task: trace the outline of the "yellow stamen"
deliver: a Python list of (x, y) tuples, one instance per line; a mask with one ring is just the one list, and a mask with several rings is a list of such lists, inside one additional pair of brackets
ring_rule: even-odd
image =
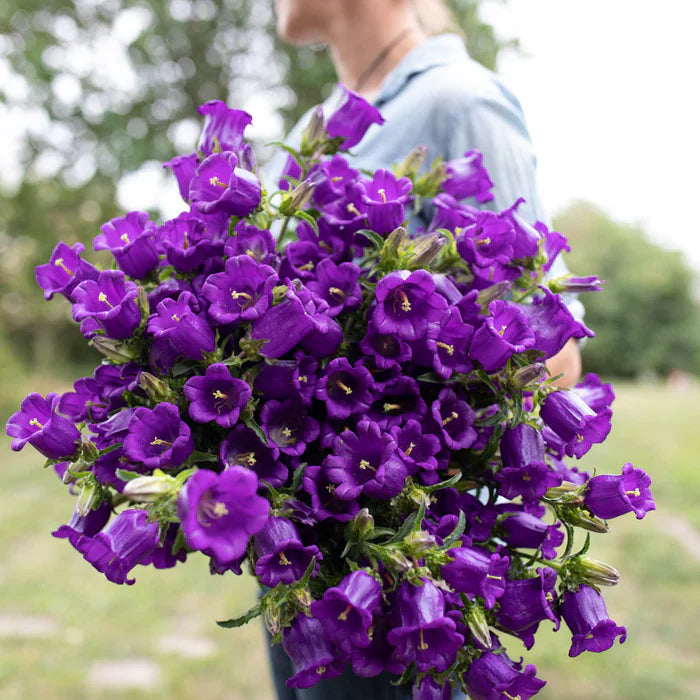
[(450, 357), (454, 354), (454, 346), (438, 341), (435, 346), (443, 348)]
[(352, 604), (348, 604), (346, 608), (339, 614), (337, 619), (340, 620), (345, 621), (347, 620), (347, 616), (349, 612), (352, 608)]
[(54, 263), (55, 266), (59, 267), (65, 271), (68, 275), (73, 276), (74, 272), (67, 267), (64, 263), (62, 258), (58, 258)]
[(256, 463), (256, 459), (254, 454), (251, 450), (251, 452), (243, 453), (239, 454), (236, 458), (236, 463), (246, 466), (253, 467)]
[(525, 472), (525, 473), (522, 478), (524, 480), (522, 481), (529, 482), (531, 479), (531, 477), (529, 473)]
[(326, 486), (326, 490), (330, 493), (328, 494), (333, 494), (336, 488), (336, 485), (332, 484), (327, 484)]
[(485, 237), (485, 238), (478, 240), (475, 241), (477, 245), (487, 245), (491, 243), (491, 239), (489, 237)]
[(225, 399), (229, 397), (218, 389), (212, 393), (213, 397), (219, 399)]
[(450, 416), (449, 416), (442, 421), (443, 426), (455, 419), (456, 419), (460, 416), (457, 412), (453, 411)]
[(429, 646), (424, 640), (424, 633), (422, 628), (419, 632), (420, 639), (420, 643), (417, 647), (418, 649), (422, 651), (426, 650), (430, 647)]
[(367, 633), (370, 640), (371, 642), (373, 639), (373, 626), (370, 626)]
[(497, 580), (501, 580), (502, 578), (501, 576), (491, 575), (493, 574), (488, 574), (487, 573), (486, 578)]
[(625, 494), (633, 496), (638, 497), (642, 494), (640, 494), (640, 489), (638, 488), (634, 489), (636, 490), (630, 491), (626, 491)]
[(211, 492), (207, 492), (204, 497), (199, 503), (197, 507), (197, 521), (204, 527), (210, 527), (211, 523), (210, 521), (229, 514), (228, 510), (225, 503), (217, 501), (213, 502), (206, 497), (211, 496)]
[(582, 434), (578, 433), (577, 433), (575, 437), (576, 437), (576, 441), (580, 443), (581, 442), (582, 442), (584, 438)]
[(112, 304), (108, 301), (106, 294), (104, 292), (100, 292), (98, 296), (98, 300), (101, 302), (106, 303), (110, 308), (114, 308)]
[(547, 592), (545, 596), (545, 597), (548, 602), (552, 602), (554, 599), (554, 597), (551, 592)]
[(408, 457), (411, 453), (414, 448), (416, 447), (415, 443), (411, 442), (410, 443), (408, 447), (405, 451), (405, 455)]
[(30, 420), (29, 424), (37, 427), (41, 429), (43, 429), (43, 424), (39, 422), (37, 418), (36, 419), (35, 417)]
[(243, 298), (247, 301), (250, 302), (252, 301), (252, 297), (248, 293), (235, 291), (236, 290), (230, 290), (231, 296), (233, 300), (240, 298), (238, 297)]
[(336, 287), (330, 287), (329, 289), (329, 293), (335, 296), (340, 296), (338, 297), (344, 298), (345, 297), (345, 293), (340, 289)]
[(299, 267), (299, 270), (305, 271), (309, 271), (313, 270), (315, 266), (313, 262), (311, 261), (310, 261), (305, 264)]
[(221, 517), (230, 514), (226, 506), (223, 502), (216, 502), (214, 505), (213, 512), (216, 517)]
[(405, 312), (411, 311), (411, 305), (409, 300), (406, 294), (403, 290), (398, 291), (398, 295), (401, 300), (401, 309)]
[(380, 196), (382, 200), (382, 203), (386, 203), (387, 201), (387, 199), (385, 191), (382, 187), (381, 189), (378, 189), (378, 193)]
[(302, 375), (298, 377), (298, 381), (301, 383), (307, 383), (308, 379), (309, 378), (305, 375)]
[(185, 249), (185, 250), (189, 248), (189, 242), (187, 232), (183, 232), (183, 249)]
[(519, 694), (515, 696), (513, 696), (508, 693), (504, 691), (502, 691), (504, 696), (509, 700), (521, 700), (521, 695)]
[(357, 208), (354, 203), (350, 202), (352, 203), (347, 204), (346, 208), (348, 212), (353, 214), (356, 216), (361, 216), (361, 213)]
[(291, 437), (292, 436), (292, 432), (289, 428), (285, 426), (281, 430), (282, 435), (287, 438)]
[(353, 392), (352, 388), (349, 387), (341, 381), (338, 380), (336, 383), (338, 387), (342, 389), (345, 393), (347, 395), (351, 395)]
[(326, 672), (326, 670), (327, 670), (325, 666), (320, 666), (316, 668), (316, 672), (319, 676)]
[(210, 185), (219, 187), (223, 188), (227, 188), (227, 184), (223, 182), (216, 176), (213, 177), (211, 177), (209, 181)]
[(500, 336), (503, 336), (507, 328), (507, 326), (505, 325), (503, 325), (498, 332)]
[(173, 314), (171, 317), (171, 319), (175, 322), (180, 322), (181, 319), (180, 318), (177, 314)]
[(336, 182), (340, 181), (343, 179), (342, 176), (338, 176), (331, 178), (331, 182), (335, 183)]
[(157, 437), (156, 437), (149, 443), (153, 446), (159, 446), (163, 445), (170, 446), (173, 444), (171, 442), (165, 441)]
[(281, 551), (279, 555), (279, 564), (282, 565), (287, 566), (291, 566), (291, 562), (288, 559), (283, 551)]
[(364, 470), (369, 469), (376, 472), (376, 468), (371, 465), (367, 460), (362, 459), (359, 464), (360, 469)]
[(402, 405), (389, 403), (384, 403), (383, 408), (384, 412), (388, 412), (394, 410), (400, 410)]
[(256, 252), (249, 248), (247, 249), (246, 250), (246, 255), (247, 255), (255, 259), (256, 259)]
[(124, 243), (128, 244), (131, 242), (127, 233), (125, 233), (121, 235), (120, 238)]

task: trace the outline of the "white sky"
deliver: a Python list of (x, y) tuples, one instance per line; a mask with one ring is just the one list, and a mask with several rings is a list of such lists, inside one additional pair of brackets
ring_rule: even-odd
[(519, 36), (524, 55), (504, 55), (499, 72), (521, 101), (538, 156), (541, 191), (548, 209), (554, 213), (576, 198), (586, 199), (599, 205), (616, 219), (641, 225), (657, 243), (683, 251), (694, 266), (700, 270), (700, 221), (694, 214), (700, 187), (700, 46), (697, 36), (700, 20), (700, 1), (690, 0), (509, 0), (508, 5), (488, 4), (484, 16), (494, 24), (501, 36)]

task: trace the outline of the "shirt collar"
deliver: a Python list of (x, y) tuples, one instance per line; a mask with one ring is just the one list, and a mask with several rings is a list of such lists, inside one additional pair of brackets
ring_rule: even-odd
[(407, 81), (413, 76), (421, 73), (433, 67), (450, 63), (464, 58), (466, 51), (463, 39), (458, 34), (442, 34), (430, 37), (421, 44), (409, 52), (401, 61), (385, 78), (374, 101), (375, 106), (380, 106), (387, 102), (399, 93)]

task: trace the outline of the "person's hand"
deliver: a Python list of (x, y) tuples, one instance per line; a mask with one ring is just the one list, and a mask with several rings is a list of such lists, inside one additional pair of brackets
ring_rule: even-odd
[(580, 379), (582, 366), (580, 353), (576, 339), (570, 338), (558, 354), (550, 358), (546, 362), (547, 369), (551, 377), (564, 373), (561, 377), (554, 382), (554, 385), (563, 388), (569, 388), (575, 385)]

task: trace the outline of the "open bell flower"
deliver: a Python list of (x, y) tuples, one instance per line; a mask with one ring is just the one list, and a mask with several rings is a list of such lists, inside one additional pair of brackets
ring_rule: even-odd
[(338, 109), (329, 116), (326, 125), (328, 136), (332, 138), (342, 137), (341, 150), (348, 150), (361, 141), (372, 124), (383, 124), (384, 120), (377, 108), (372, 105), (359, 95), (339, 84), (339, 86), (344, 92), (344, 100)]
[(36, 267), (35, 274), (37, 283), (44, 291), (44, 299), (49, 300), (57, 293), (64, 295), (69, 300), (73, 300), (72, 293), (76, 286), (87, 279), (97, 280), (99, 272), (93, 265), (84, 260), (80, 256), (85, 247), (82, 243), (77, 242), (70, 246), (61, 241), (55, 247), (48, 263)]
[(473, 196), (477, 202), (482, 203), (494, 199), (492, 192), (493, 184), (486, 169), (482, 165), (483, 156), (479, 151), (469, 150), (461, 157), (445, 162), (446, 177), (442, 183), (442, 189), (457, 200)]
[(245, 382), (239, 379), (233, 378), (227, 366), (221, 363), (216, 363), (207, 367), (206, 371), (204, 376), (191, 377), (185, 384), (183, 391), (190, 403), (188, 411), (191, 418), (198, 423), (207, 423), (211, 421), (224, 428), (232, 428), (238, 420), (241, 409), (245, 407), (252, 394), (250, 386)]
[(655, 503), (650, 489), (651, 479), (645, 471), (634, 467), (631, 463), (627, 463), (623, 466), (621, 475), (600, 475), (592, 477), (584, 494), (584, 498), (586, 505), (595, 516), (605, 519), (613, 518), (633, 511), (638, 519), (642, 519), (647, 512), (655, 509)]
[(159, 264), (155, 238), (156, 227), (155, 223), (150, 221), (147, 212), (135, 211), (127, 214), (127, 216), (114, 218), (101, 226), (102, 233), (94, 238), (94, 247), (96, 251), (107, 250), (111, 252), (120, 268), (124, 273), (135, 279), (142, 279)]
[(370, 229), (380, 234), (388, 234), (401, 225), (405, 218), (404, 210), (412, 184), (407, 177), (397, 178), (390, 171), (379, 169), (374, 174), (372, 180), (360, 180), (359, 185), (363, 193), (362, 198), (367, 210), (367, 215)]
[(61, 397), (56, 393), (49, 393), (45, 398), (35, 391), (23, 399), (20, 410), (9, 418), (6, 425), (6, 433), (13, 438), (11, 448), (15, 451), (21, 450), (27, 442), (49, 459), (56, 459), (62, 457), (71, 457), (75, 454), (80, 442), (80, 433), (72, 421), (56, 413)]
[(202, 132), (197, 147), (205, 156), (221, 151), (230, 151), (237, 152), (243, 147), (244, 131), (252, 122), (252, 118), (250, 114), (242, 110), (229, 108), (222, 100), (211, 100), (198, 107), (198, 111), (205, 117)]
[(187, 545), (193, 549), (211, 552), (220, 564), (229, 564), (245, 553), (249, 538), (263, 529), (269, 517), (269, 502), (257, 494), (258, 480), (254, 472), (239, 466), (232, 466), (219, 474), (207, 469), (198, 469), (186, 482), (178, 496), (177, 507)]
[(473, 700), (493, 700), (504, 698), (527, 700), (538, 693), (545, 686), (545, 681), (536, 677), (536, 667), (528, 664), (522, 672), (520, 664), (513, 663), (504, 653), (494, 653), (490, 651), (486, 651), (472, 662), (464, 677), (469, 696)]

